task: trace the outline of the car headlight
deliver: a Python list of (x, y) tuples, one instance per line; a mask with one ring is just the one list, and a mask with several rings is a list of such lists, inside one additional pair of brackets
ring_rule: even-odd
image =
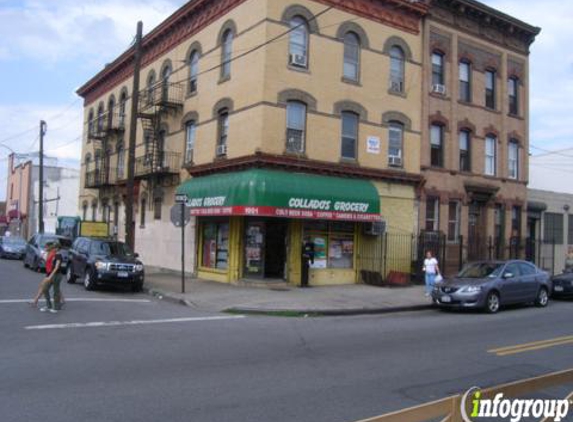
[(97, 261), (95, 264), (95, 268), (99, 271), (106, 271), (108, 268), (109, 264), (105, 262), (101, 261)]
[(144, 267), (143, 264), (136, 264), (135, 266), (135, 270), (136, 272), (140, 272), (143, 271)]
[(460, 288), (460, 293), (464, 293), (471, 294), (478, 293), (482, 290), (481, 286), (466, 286), (461, 289)]

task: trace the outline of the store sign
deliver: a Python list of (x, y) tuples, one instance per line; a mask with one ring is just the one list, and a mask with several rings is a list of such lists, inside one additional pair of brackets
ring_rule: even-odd
[(380, 144), (381, 146), (380, 137), (370, 136), (367, 138), (367, 153), (374, 154), (380, 154), (381, 148)]

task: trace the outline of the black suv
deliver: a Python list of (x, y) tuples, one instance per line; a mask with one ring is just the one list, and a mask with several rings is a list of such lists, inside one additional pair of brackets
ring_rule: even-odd
[(144, 280), (144, 265), (137, 259), (138, 255), (133, 253), (125, 243), (113, 240), (98, 239), (79, 237), (74, 242), (69, 252), (69, 263), (66, 274), (67, 283), (74, 283), (77, 278), (82, 278), (85, 290), (93, 290), (98, 284), (111, 284), (121, 286), (129, 286), (134, 291), (141, 291)]

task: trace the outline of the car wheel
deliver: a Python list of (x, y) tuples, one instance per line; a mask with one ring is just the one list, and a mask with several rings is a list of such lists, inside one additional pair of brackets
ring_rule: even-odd
[(491, 292), (487, 295), (485, 309), (487, 313), (493, 314), (498, 312), (500, 307), (500, 301), (499, 294), (495, 292)]
[(73, 273), (71, 265), (69, 265), (66, 272), (66, 280), (68, 284), (74, 284), (76, 279), (75, 275)]
[(535, 300), (535, 306), (540, 307), (545, 307), (548, 305), (549, 297), (547, 289), (545, 287), (541, 287), (538, 292), (537, 296)]
[(87, 269), (85, 273), (84, 280), (84, 286), (86, 290), (90, 291), (95, 289), (95, 284), (93, 271), (91, 269)]

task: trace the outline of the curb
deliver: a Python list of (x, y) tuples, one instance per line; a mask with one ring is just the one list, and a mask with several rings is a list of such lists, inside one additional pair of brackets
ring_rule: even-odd
[[(338, 316), (352, 316), (365, 315), (386, 314), (419, 311), (429, 310), (435, 307), (433, 304), (422, 304), (418, 305), (409, 305), (379, 308), (330, 309), (308, 309), (304, 310), (282, 309), (269, 309), (233, 307), (217, 311), (231, 314), (242, 315), (285, 317), (315, 317)], [(161, 300), (175, 304), (184, 306), (193, 307), (193, 304), (183, 298), (156, 288), (147, 288), (143, 287), (143, 292)]]
[(333, 316), (354, 316), (363, 315), (386, 314), (417, 311), (421, 311), (433, 309), (435, 305), (429, 304), (415, 305), (388, 307), (384, 308), (348, 309), (318, 309), (301, 310), (277, 309), (266, 310), (253, 308), (230, 308), (223, 311), (232, 314), (283, 317), (310, 317)]

